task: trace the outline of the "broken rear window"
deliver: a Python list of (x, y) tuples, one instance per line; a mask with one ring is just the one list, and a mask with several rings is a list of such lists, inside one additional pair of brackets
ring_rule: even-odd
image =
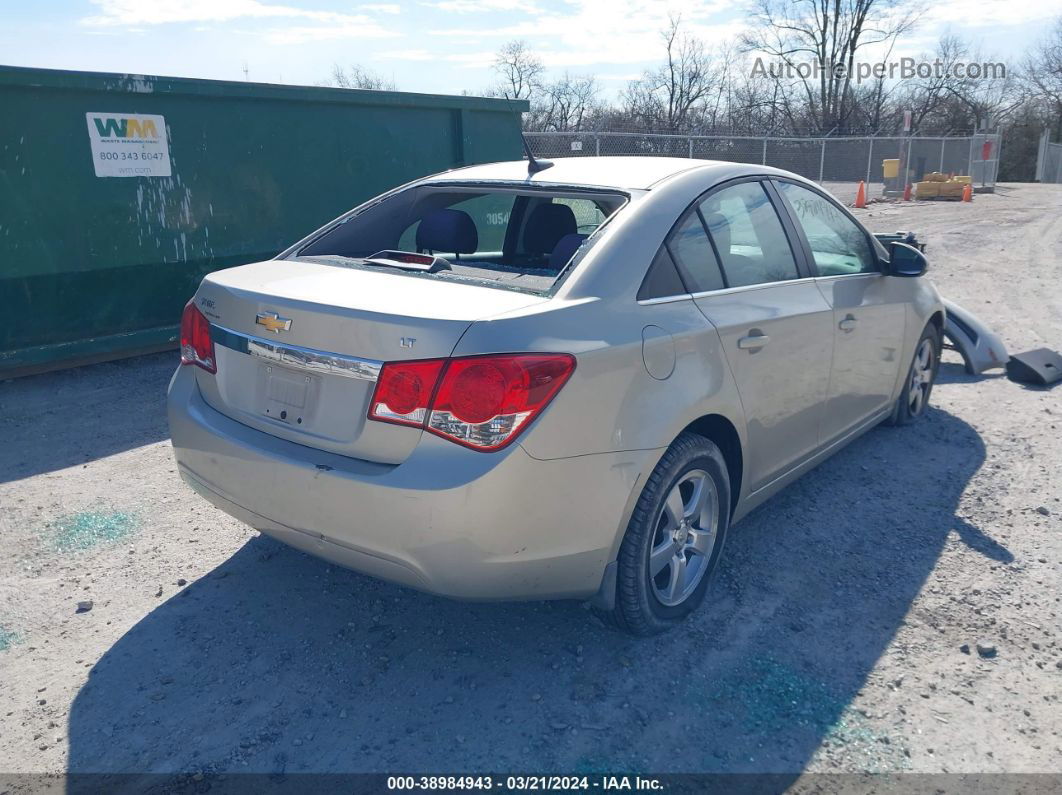
[(346, 218), (297, 251), (293, 256), (350, 267), (403, 269), (401, 253), (431, 255), (436, 264), (429, 269), (408, 267), (418, 275), (540, 293), (548, 292), (577, 252), (591, 244), (587, 239), (626, 202), (626, 195), (566, 188), (545, 189), (452, 185), (421, 185), (392, 194)]

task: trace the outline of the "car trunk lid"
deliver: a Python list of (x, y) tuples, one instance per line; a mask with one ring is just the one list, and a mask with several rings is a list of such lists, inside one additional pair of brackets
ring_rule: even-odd
[(447, 357), (472, 322), (547, 300), (534, 295), (402, 274), (301, 261), (274, 260), (220, 271), (205, 278), (194, 301), (211, 323), (218, 374), (196, 373), (204, 399), (213, 408), (242, 423), (281, 438), (331, 452), (384, 463), (401, 463), (420, 439), (420, 430), (365, 419), (380, 365), (387, 361)]

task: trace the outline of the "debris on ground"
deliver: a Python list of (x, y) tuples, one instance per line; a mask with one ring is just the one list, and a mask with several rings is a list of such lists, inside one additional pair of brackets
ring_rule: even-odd
[(62, 517), (54, 523), (54, 534), (52, 542), (55, 548), (62, 552), (88, 549), (102, 542), (114, 542), (125, 538), (136, 530), (139, 524), (138, 520), (134, 515), (119, 511), (89, 510)]

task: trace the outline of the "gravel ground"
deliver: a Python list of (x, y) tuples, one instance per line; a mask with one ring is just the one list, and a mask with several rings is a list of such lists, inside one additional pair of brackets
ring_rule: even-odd
[[(260, 536), (202, 502), (177, 479), (167, 436), (163, 395), (176, 356), (164, 354), (6, 382), (0, 391), (0, 771), (264, 771), (758, 771), (1062, 772), (1062, 589), (1061, 390), (1030, 390), (998, 376), (968, 377), (948, 353), (928, 418), (911, 428), (873, 430), (737, 526), (706, 608), (677, 632), (645, 641), (604, 630), (579, 603), (461, 604), (398, 588), (325, 564)], [(872, 230), (916, 229), (929, 243), (933, 278), (945, 294), (983, 316), (1015, 352), (1038, 346), (1062, 347), (1062, 187), (1012, 184), (967, 204), (874, 204), (862, 213)]]

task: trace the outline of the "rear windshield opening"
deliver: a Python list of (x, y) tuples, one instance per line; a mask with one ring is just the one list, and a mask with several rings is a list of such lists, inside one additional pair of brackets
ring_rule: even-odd
[(414, 275), (455, 280), (538, 293), (549, 292), (576, 253), (593, 243), (586, 240), (625, 203), (627, 196), (574, 189), (535, 190), (506, 187), (421, 185), (393, 194), (345, 219), (297, 252), (294, 256), (350, 267), (395, 267), (395, 262), (370, 259), (381, 251), (431, 254), (445, 261), (441, 270)]

